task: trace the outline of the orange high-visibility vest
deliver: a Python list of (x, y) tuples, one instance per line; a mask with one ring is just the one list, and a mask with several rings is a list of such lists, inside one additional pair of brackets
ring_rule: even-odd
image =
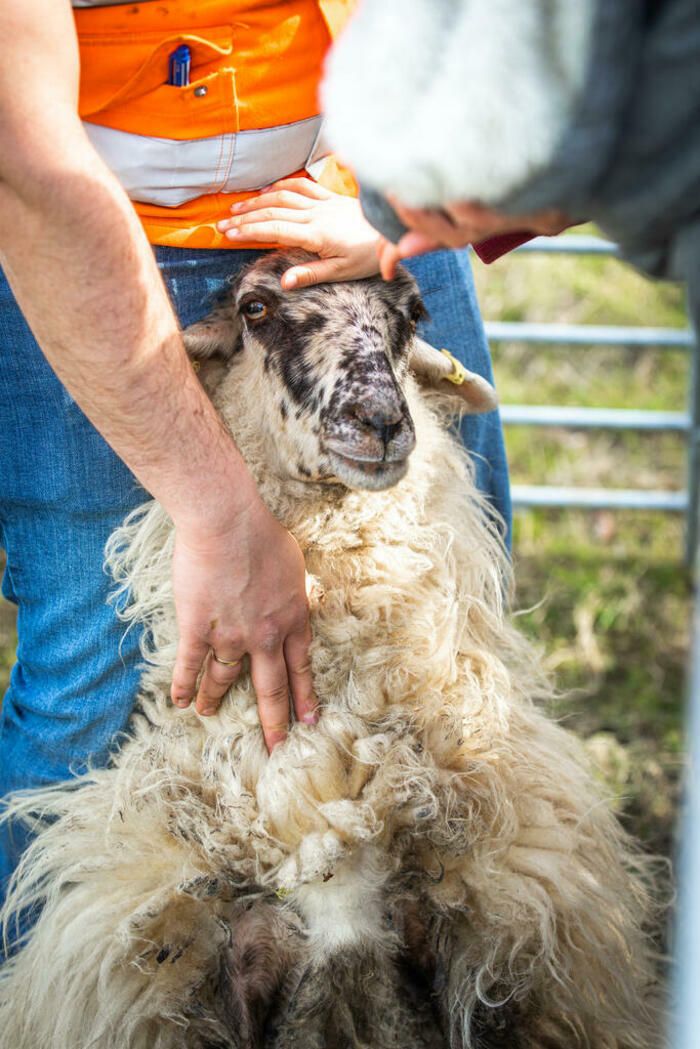
[[(355, 0), (148, 0), (116, 4), (109, 0), (73, 0), (81, 63), (79, 112), (91, 142), (130, 195), (152, 243), (183, 247), (233, 247), (215, 228), (215, 222), (228, 216), (232, 203), (279, 179), (294, 174), (306, 174), (338, 192), (354, 192), (354, 181), (334, 160), (324, 142), (318, 95), (323, 60), (332, 37), (343, 27)], [(180, 88), (167, 83), (169, 55), (181, 44), (189, 45), (191, 59), (189, 85)]]

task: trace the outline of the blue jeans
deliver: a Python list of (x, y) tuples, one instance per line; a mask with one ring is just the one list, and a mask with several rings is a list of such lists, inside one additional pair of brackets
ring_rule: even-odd
[[(0, 798), (13, 791), (62, 781), (108, 759), (110, 748), (128, 723), (139, 679), (138, 635), (134, 630), (126, 634), (107, 601), (110, 584), (102, 566), (104, 545), (110, 533), (146, 496), (131, 473), (105, 443), (55, 377), (32, 336), (0, 272), (0, 541), (8, 557), (2, 587), (4, 596), (18, 606), (19, 650), (0, 716)], [(432, 317), (421, 334), (438, 345), (447, 347), (474, 370), (491, 377), (490, 363), (465, 254), (442, 252), (411, 262)], [(183, 326), (198, 320), (231, 274), (256, 256), (256, 252), (156, 248), (157, 259)], [(468, 418), (464, 427), (465, 440), (478, 456), (479, 481), (503, 514), (508, 517), (508, 480), (498, 415)], [(21, 827), (0, 829), (0, 890), (14, 868), (25, 841)]]
[[(467, 250), (455, 251), (440, 251), (403, 261), (406, 267), (417, 280), (429, 317), (420, 326), (419, 335), (437, 348), (446, 348), (471, 370), (493, 382), (491, 359), (477, 300)], [(484, 415), (465, 416), (460, 427), (463, 442), (472, 455), (476, 470), (476, 483), (506, 523), (506, 543), (510, 549), (511, 533), (511, 507), (509, 477), (501, 423), (498, 410)]]

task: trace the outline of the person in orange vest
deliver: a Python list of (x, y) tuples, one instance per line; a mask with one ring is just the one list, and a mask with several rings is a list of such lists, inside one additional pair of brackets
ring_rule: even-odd
[[(317, 94), (324, 54), (353, 5), (346, 0), (148, 0), (127, 4), (28, 0), (0, 8), (2, 116), (0, 127), (0, 541), (7, 554), (2, 593), (18, 606), (19, 646), (0, 720), (0, 794), (63, 780), (107, 759), (111, 743), (127, 725), (139, 677), (137, 635), (126, 635), (107, 601), (109, 582), (101, 567), (107, 536), (149, 492), (162, 503), (176, 524), (173, 578), (180, 637), (172, 683), (173, 702), (213, 714), (248, 654), (265, 742), (270, 749), (286, 735), (291, 703), (297, 718), (311, 724), (318, 718), (308, 658), (310, 635), (302, 555), (294, 539), (268, 512), (232, 440), (225, 434), (185, 355), (179, 328), (202, 317), (208, 299), (264, 245), (301, 242), (318, 252), (320, 260), (282, 278), (287, 289), (317, 280), (345, 279), (375, 272), (377, 235), (361, 218), (352, 183), (325, 146)], [(434, 320), (423, 332), (487, 374), (490, 367), (465, 257), (441, 251), (416, 271)], [(498, 419), (482, 416), (468, 439), (479, 454), (491, 448), (490, 462), (481, 462), (482, 482), (507, 514), (507, 481)], [(22, 830), (0, 829), (0, 895), (23, 847)]]

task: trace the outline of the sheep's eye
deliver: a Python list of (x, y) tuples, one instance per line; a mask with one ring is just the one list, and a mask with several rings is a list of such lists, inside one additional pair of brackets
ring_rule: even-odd
[(259, 300), (250, 300), (243, 305), (242, 310), (246, 318), (250, 320), (257, 321), (262, 319), (268, 314), (268, 308), (266, 304)]

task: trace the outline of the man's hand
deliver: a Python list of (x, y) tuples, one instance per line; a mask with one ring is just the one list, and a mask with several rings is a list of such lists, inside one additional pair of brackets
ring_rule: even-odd
[(364, 217), (358, 200), (331, 192), (307, 178), (293, 178), (279, 181), (257, 196), (232, 206), (233, 217), (219, 222), (216, 227), (233, 241), (250, 241), (264, 245), (280, 245), (303, 248), (320, 256), (319, 260), (290, 268), (282, 277), (282, 287), (289, 290), (319, 283), (359, 279), (377, 274), (379, 270), (377, 251), (380, 238)]
[(556, 208), (525, 215), (509, 215), (472, 202), (454, 203), (440, 210), (427, 210), (407, 207), (390, 195), (388, 199), (400, 219), (410, 230), (396, 245), (382, 238), (378, 251), (381, 273), (385, 280), (393, 279), (397, 266), (401, 259), (418, 255), (443, 247), (456, 248), (476, 243), (501, 234), (528, 231), (533, 234), (554, 235), (573, 224), (573, 220)]
[[(225, 693), (240, 674), (242, 657), (248, 654), (262, 728), (268, 751), (285, 738), (289, 724), (291, 692), (296, 719), (314, 725), (317, 719), (309, 659), (310, 631), (303, 556), (293, 537), (275, 519), (260, 501), (250, 510), (240, 515), (231, 530), (210, 536), (177, 527), (173, 567), (174, 591), (180, 635), (172, 687), (172, 699), (179, 707), (187, 707), (196, 694), (196, 710), (203, 715), (215, 714)], [(198, 691), (197, 680), (204, 665)]]

